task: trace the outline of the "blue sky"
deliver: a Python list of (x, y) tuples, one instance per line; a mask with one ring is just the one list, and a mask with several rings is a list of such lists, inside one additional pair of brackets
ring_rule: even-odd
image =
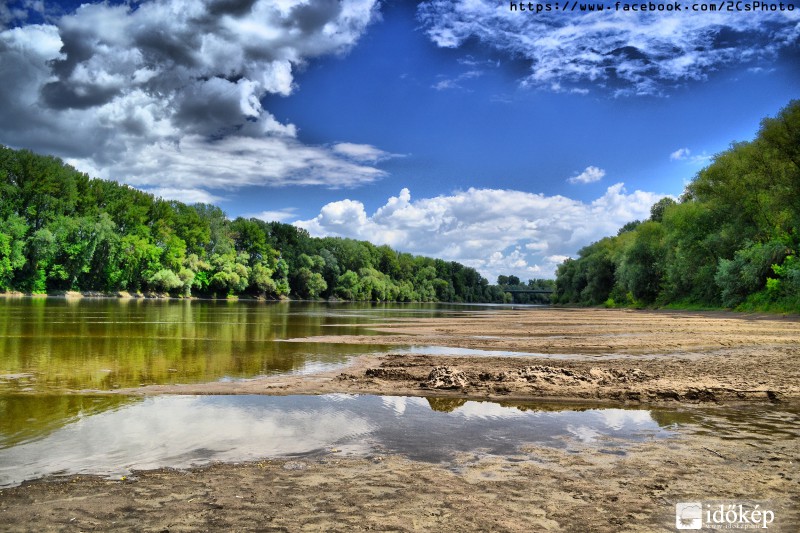
[(125, 4), (25, 1), (0, 4), (0, 71), (10, 82), (0, 89), (0, 143), (60, 156), (90, 175), (119, 180), (171, 199), (216, 202), (232, 217), (244, 215), (295, 223), (316, 235), (339, 235), (390, 244), (400, 250), (456, 260), (477, 268), (489, 278), (512, 273), (524, 278), (550, 277), (559, 261), (632, 219), (647, 217), (651, 204), (665, 194), (677, 196), (691, 177), (732, 141), (752, 139), (760, 122), (800, 95), (800, 10), (773, 13), (657, 14), (612, 13), (540, 15), (509, 12), (507, 2), (328, 0), (155, 0)]

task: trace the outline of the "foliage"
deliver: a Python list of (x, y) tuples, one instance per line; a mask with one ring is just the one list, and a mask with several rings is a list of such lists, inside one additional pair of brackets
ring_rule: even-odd
[[(501, 287), (490, 285), (477, 271), (458, 263), (407, 254), (367, 242), (332, 237), (312, 238), (306, 230), (282, 223), (240, 218), (231, 221), (219, 207), (207, 204), (188, 205), (175, 201), (168, 201), (115, 182), (89, 178), (58, 159), (0, 146), (0, 291), (45, 292), (63, 290), (96, 291), (167, 292), (175, 296), (208, 296), (225, 297), (247, 295), (273, 299), (289, 296), (304, 298), (338, 298), (350, 300), (405, 301), (501, 302), (511, 297)], [(515, 301), (547, 302), (547, 295), (515, 295)], [(528, 288), (551, 289), (553, 280), (530, 280)], [(507, 288), (525, 285), (516, 276), (506, 276)]]
[(800, 101), (793, 101), (774, 118), (765, 119), (757, 136), (752, 142), (733, 144), (730, 149), (716, 156), (712, 164), (700, 171), (686, 189), (679, 202), (666, 198), (652, 206), (650, 219), (644, 222), (634, 221), (625, 225), (616, 236), (603, 239), (580, 250), (576, 259), (568, 259), (557, 269), (556, 294), (558, 302), (606, 306), (656, 304), (672, 307), (706, 308), (720, 306), (757, 310), (800, 311), (800, 262), (796, 259), (800, 245)]

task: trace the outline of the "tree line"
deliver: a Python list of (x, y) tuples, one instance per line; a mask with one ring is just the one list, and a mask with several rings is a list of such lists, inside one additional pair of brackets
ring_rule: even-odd
[(722, 307), (756, 310), (800, 311), (800, 260), (797, 256), (800, 239), (800, 101), (793, 101), (775, 117), (763, 120), (756, 138), (750, 142), (735, 143), (727, 150), (715, 156), (711, 164), (699, 172), (677, 202), (667, 197), (653, 205), (649, 220), (629, 222), (616, 235), (604, 238), (581, 249), (576, 259), (570, 259), (558, 266), (555, 296), (558, 302), (585, 305), (632, 306), (649, 305), (683, 307)]
[(218, 206), (165, 200), (117, 182), (90, 178), (56, 158), (0, 146), (0, 292), (51, 293), (59, 291), (138, 292), (168, 293), (174, 296), (255, 296), (270, 299), (290, 296), (305, 299), (328, 298), (380, 301), (503, 302), (511, 298), (500, 286), (492, 285), (475, 270), (456, 262), (417, 256), (362, 241), (332, 237), (313, 238), (305, 230), (284, 223), (241, 218), (230, 220)]

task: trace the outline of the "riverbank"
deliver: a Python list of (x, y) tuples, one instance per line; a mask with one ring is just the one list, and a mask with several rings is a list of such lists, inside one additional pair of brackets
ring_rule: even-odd
[(94, 299), (149, 300), (187, 300), (248, 301), (277, 302), (289, 301), (288, 297), (281, 297), (277, 299), (273, 299), (249, 295), (226, 296), (222, 297), (204, 296), (175, 296), (165, 292), (139, 292), (117, 291), (112, 292), (92, 291), (58, 291), (47, 293), (25, 293), (17, 291), (0, 292), (0, 298), (44, 298), (67, 299), (81, 299), (85, 298)]
[[(87, 476), (40, 480), (0, 491), (0, 523), (6, 531), (196, 531), (200, 530), (317, 531), (675, 531), (675, 505), (680, 502), (715, 502), (757, 504), (775, 514), (769, 531), (797, 531), (800, 526), (800, 436), (797, 432), (800, 379), (800, 324), (796, 319), (717, 312), (700, 313), (583, 309), (526, 309), (468, 313), (459, 317), (411, 318), (364, 325), (380, 332), (380, 344), (398, 347), (392, 354), (353, 357), (350, 365), (330, 372), (200, 384), (151, 386), (111, 391), (107, 394), (278, 394), (362, 393), (453, 398), (456, 403), (469, 399), (501, 399), (665, 406), (680, 414), (671, 437), (623, 443), (568, 439), (562, 448), (526, 444), (512, 457), (465, 453), (452, 463), (427, 463), (392, 454), (353, 455), (327, 448), (306, 456), (235, 464), (216, 464), (187, 471), (163, 470), (139, 472), (122, 481)], [(294, 341), (361, 344), (375, 343), (375, 336), (317, 336)], [(452, 349), (534, 353), (524, 356), (446, 355), (465, 352)]]
[[(718, 312), (699, 313), (589, 309), (542, 309), (477, 312), (466, 317), (396, 320), (388, 323), (364, 325), (381, 332), (380, 344), (398, 347), (398, 353), (356, 357), (346, 369), (308, 375), (269, 377), (249, 380), (181, 385), (161, 385), (116, 390), (115, 394), (318, 394), (338, 392), (395, 395), (465, 397), (473, 398), (657, 404), (762, 402), (773, 403), (800, 403), (800, 322), (791, 318)], [(340, 335), (302, 338), (293, 341), (356, 344), (373, 344), (376, 337)], [(479, 355), (446, 355), (465, 351)], [(516, 357), (497, 354), (517, 353)], [(409, 354), (408, 345), (416, 347)]]

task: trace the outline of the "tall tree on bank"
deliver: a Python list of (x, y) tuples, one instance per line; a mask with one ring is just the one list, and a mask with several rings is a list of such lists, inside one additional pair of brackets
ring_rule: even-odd
[(800, 311), (800, 261), (797, 257), (800, 246), (800, 101), (793, 101), (775, 117), (763, 120), (756, 138), (750, 142), (734, 143), (729, 150), (717, 155), (712, 163), (698, 173), (679, 200), (662, 199), (652, 207), (650, 219), (643, 223), (628, 223), (616, 237), (609, 237), (580, 250), (576, 259), (567, 260), (557, 270), (556, 297), (562, 303), (624, 305), (724, 306), (746, 309), (768, 309)]

